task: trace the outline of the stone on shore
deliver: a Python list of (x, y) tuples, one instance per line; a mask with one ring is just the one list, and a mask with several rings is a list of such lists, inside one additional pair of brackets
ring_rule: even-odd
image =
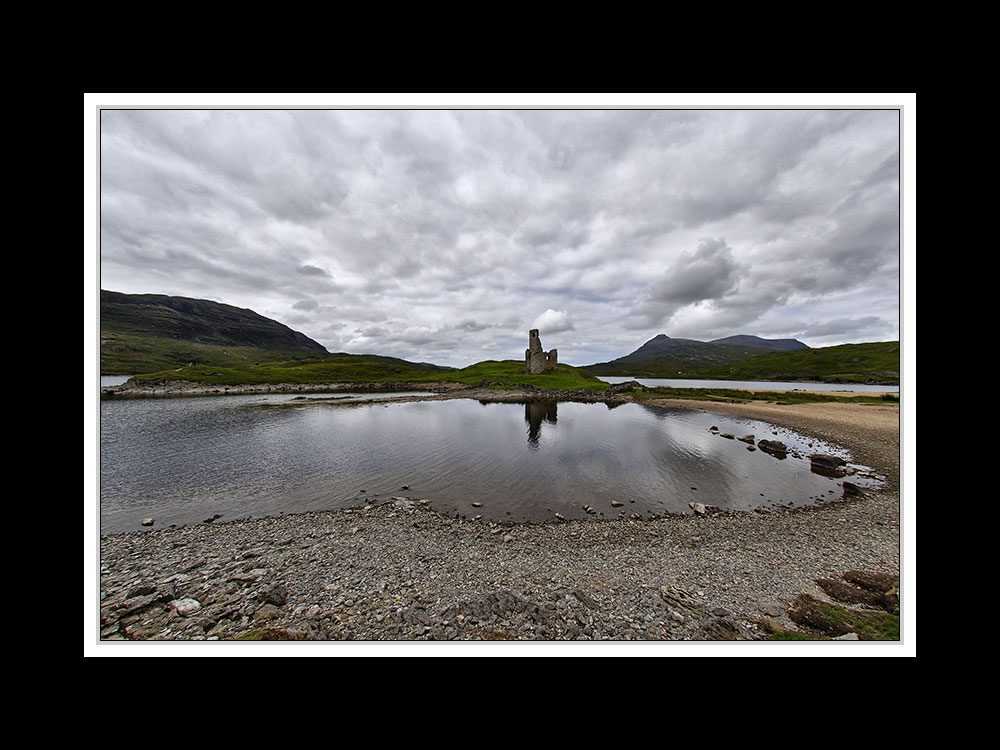
[(174, 600), (171, 604), (179, 615), (183, 617), (189, 617), (197, 612), (201, 609), (201, 603), (192, 598), (185, 598), (183, 599)]

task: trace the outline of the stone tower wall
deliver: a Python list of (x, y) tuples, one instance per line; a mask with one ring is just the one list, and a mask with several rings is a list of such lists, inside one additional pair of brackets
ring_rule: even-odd
[(557, 363), (557, 350), (554, 349), (548, 352), (544, 352), (541, 345), (538, 329), (533, 329), (529, 331), (529, 347), (526, 351), (525, 356), (525, 371), (530, 374), (540, 374), (548, 370), (552, 370), (556, 369)]

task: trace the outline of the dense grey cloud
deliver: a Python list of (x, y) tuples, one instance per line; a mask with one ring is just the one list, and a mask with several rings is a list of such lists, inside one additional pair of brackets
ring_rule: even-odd
[(700, 240), (696, 250), (681, 253), (670, 263), (661, 278), (651, 284), (637, 306), (633, 309), (633, 318), (624, 322), (626, 327), (647, 329), (653, 326), (668, 324), (676, 312), (691, 305), (710, 304), (724, 304), (724, 298), (733, 293), (743, 273), (730, 248), (722, 238)]
[(899, 112), (885, 110), (106, 110), (100, 115), (100, 285), (107, 290), (202, 297), (248, 308), (298, 329), (333, 351), (369, 352), (460, 366), (484, 359), (520, 359), (531, 327), (541, 328), (545, 348), (559, 348), (561, 362), (584, 364), (622, 356), (657, 334), (706, 340), (739, 333), (797, 338), (813, 346), (899, 338), (899, 234), (900, 162)]

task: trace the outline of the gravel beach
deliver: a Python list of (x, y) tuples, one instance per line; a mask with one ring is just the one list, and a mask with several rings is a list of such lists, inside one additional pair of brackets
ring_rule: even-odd
[[(250, 637), (314, 642), (459, 641), (651, 641), (748, 642), (765, 640), (773, 629), (802, 630), (788, 618), (788, 608), (799, 593), (829, 599), (815, 582), (851, 570), (900, 574), (900, 407), (838, 403), (791, 405), (671, 400), (656, 402), (763, 420), (848, 448), (855, 459), (888, 478), (884, 489), (806, 509), (772, 509), (742, 513), (712, 512), (647, 519), (578, 520), (529, 525), (500, 525), (447, 517), (433, 511), (426, 500), (401, 494), (368, 507), (130, 532), (99, 539), (99, 637), (103, 641), (227, 641)], [(467, 389), (436, 397), (477, 397)], [(906, 616), (906, 580), (900, 583)]]

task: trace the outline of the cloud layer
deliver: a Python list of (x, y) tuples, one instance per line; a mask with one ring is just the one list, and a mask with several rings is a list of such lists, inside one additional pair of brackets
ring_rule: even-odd
[(249, 308), (301, 331), (333, 351), (368, 352), (459, 366), (481, 360), (522, 357), (529, 327), (541, 328), (545, 348), (559, 348), (561, 362), (584, 364), (624, 355), (655, 334), (706, 339), (741, 333), (800, 339), (813, 346), (899, 338), (899, 114), (888, 110), (106, 110), (100, 116), (100, 279), (102, 289), (208, 298)]

